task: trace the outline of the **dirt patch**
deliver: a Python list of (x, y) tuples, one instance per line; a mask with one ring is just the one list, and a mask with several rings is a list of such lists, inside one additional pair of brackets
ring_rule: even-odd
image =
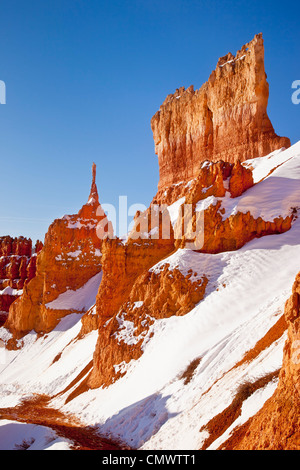
[[(48, 406), (50, 398), (44, 395), (34, 395), (32, 398), (26, 399), (18, 406), (10, 408), (0, 408), (0, 419), (14, 420), (19, 422), (39, 425), (48, 427), (52, 429), (59, 435), (73, 442), (72, 450), (128, 450), (128, 447), (122, 445), (109, 440), (100, 435), (97, 428), (89, 426), (83, 426), (77, 418), (73, 416), (65, 414), (56, 409), (51, 408)], [(24, 443), (23, 450), (26, 450), (26, 443)]]
[(284, 314), (282, 315), (273, 327), (271, 327), (263, 338), (261, 338), (251, 350), (247, 351), (242, 360), (235, 365), (235, 369), (246, 362), (250, 362), (257, 358), (260, 353), (268, 348), (272, 344), (276, 341), (280, 339), (286, 330), (287, 329), (287, 325)]
[(219, 414), (214, 417), (204, 426), (200, 430), (200, 432), (205, 431), (209, 432), (209, 436), (205, 441), (201, 449), (201, 450), (205, 450), (228, 429), (241, 414), (243, 402), (259, 389), (263, 388), (270, 382), (279, 376), (280, 369), (262, 377), (253, 382), (249, 381), (242, 383), (238, 388), (235, 396), (231, 404)]
[(182, 375), (180, 376), (180, 380), (184, 380), (184, 385), (186, 385), (192, 380), (194, 373), (196, 369), (200, 363), (202, 359), (201, 357), (194, 359), (189, 365)]

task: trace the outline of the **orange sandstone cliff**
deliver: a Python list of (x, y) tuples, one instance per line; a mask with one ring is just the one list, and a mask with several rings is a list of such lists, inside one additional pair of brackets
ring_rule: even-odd
[[(156, 320), (188, 314), (204, 297), (211, 281), (203, 265), (197, 273), (190, 267), (183, 273), (179, 266), (171, 267), (170, 258), (176, 250), (188, 247), (203, 253), (216, 253), (237, 250), (254, 238), (286, 232), (291, 228), (295, 213), (269, 221), (237, 210), (225, 215), (222, 198), (229, 200), (239, 197), (255, 185), (250, 167), (241, 165), (244, 160), (262, 156), (282, 147), (290, 146), (289, 139), (277, 136), (267, 115), (268, 87), (264, 65), (264, 49), (262, 35), (258, 34), (234, 56), (230, 53), (219, 59), (216, 70), (199, 90), (179, 88), (174, 95), (169, 95), (151, 121), (160, 173), (158, 191), (147, 210), (136, 214), (133, 227), (126, 240), (113, 237), (112, 227), (100, 205), (96, 181), (96, 165), (92, 166), (92, 184), (88, 201), (77, 214), (65, 216), (53, 222), (46, 235), (44, 245), (38, 243), (33, 255), (31, 241), (24, 239), (0, 238), (0, 291), (7, 288), (23, 290), (23, 295), (8, 299), (0, 296), (0, 310), (10, 310), (5, 326), (14, 335), (6, 347), (17, 348), (17, 340), (33, 329), (40, 334), (47, 333), (57, 326), (61, 318), (71, 313), (82, 314), (79, 338), (94, 330), (98, 330), (98, 339), (91, 362), (78, 376), (79, 387), (66, 387), (72, 390), (66, 402), (89, 388), (107, 387), (125, 374), (132, 361), (142, 357), (144, 346), (154, 333), (151, 327)], [(294, 284), (292, 295), (286, 304), (284, 326), (288, 324), (288, 338), (285, 346), (283, 363), (276, 391), (259, 412), (240, 428), (236, 429), (221, 448), (234, 449), (300, 449), (300, 272)], [(60, 300), (65, 293), (79, 290), (96, 277), (98, 283), (96, 303), (91, 309), (65, 305)], [(202, 234), (200, 244), (195, 243), (199, 230)], [(185, 213), (185, 205), (191, 210)]]
[[(197, 217), (196, 204), (213, 195), (216, 199), (216, 204), (211, 204), (202, 211), (203, 223), (203, 233), (202, 242), (199, 247), (194, 242), (194, 250), (209, 253), (217, 253), (239, 249), (254, 238), (287, 231), (291, 228), (293, 216), (281, 217), (269, 222), (260, 218), (256, 219), (249, 213), (237, 213), (223, 219), (220, 199), (228, 191), (231, 197), (237, 197), (253, 185), (251, 170), (240, 169), (240, 163), (232, 164), (218, 162), (202, 168), (194, 182), (185, 193), (185, 199), (192, 209), (186, 220), (184, 214), (180, 217), (180, 204), (178, 208), (178, 218), (173, 227), (167, 208), (160, 207), (161, 218), (154, 218), (157, 222), (157, 226), (149, 224), (159, 206), (154, 203), (144, 214), (138, 214), (135, 220), (135, 225), (126, 242), (117, 239), (104, 241), (102, 247), (102, 265), (103, 275), (97, 297), (96, 308), (96, 315), (87, 313), (82, 319), (84, 327), (81, 333), (86, 333), (92, 328), (98, 328), (99, 335), (94, 354), (92, 371), (86, 380), (86, 387), (96, 388), (100, 386), (108, 386), (125, 373), (128, 365), (132, 359), (137, 359), (143, 354), (143, 344), (149, 337), (149, 329), (155, 320), (172, 316), (185, 315), (204, 298), (208, 281), (205, 271), (197, 274), (191, 270), (185, 277), (178, 269), (170, 269), (166, 258), (179, 248), (184, 248), (195, 239), (188, 234), (194, 233), (193, 226)], [(124, 333), (127, 324), (131, 325), (131, 336), (129, 340)], [(159, 261), (162, 266), (158, 273), (152, 269)], [(187, 221), (187, 232), (179, 230)], [(164, 239), (162, 235), (168, 229), (170, 236)], [(152, 238), (151, 233), (157, 234), (157, 238)], [(228, 182), (228, 177), (232, 177), (232, 183)]]
[(235, 56), (230, 53), (220, 58), (215, 69), (210, 76), (207, 82), (198, 90), (194, 91), (193, 85), (187, 89), (183, 87), (167, 97), (157, 113), (153, 117), (151, 123), (160, 172), (159, 189), (165, 189), (170, 185), (190, 180), (197, 175), (201, 162), (206, 160), (215, 161), (222, 160), (230, 162), (243, 161), (251, 158), (264, 156), (281, 147), (290, 147), (290, 142), (288, 138), (277, 136), (267, 114), (267, 109), (269, 90), (264, 64), (264, 47), (262, 34), (257, 34), (252, 41), (242, 47)]

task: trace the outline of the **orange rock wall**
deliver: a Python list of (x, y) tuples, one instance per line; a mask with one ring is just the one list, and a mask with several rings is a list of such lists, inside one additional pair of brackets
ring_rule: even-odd
[[(101, 386), (108, 386), (124, 374), (123, 367), (132, 360), (137, 360), (143, 353), (142, 349), (144, 342), (151, 338), (150, 327), (156, 319), (167, 318), (174, 315), (179, 316), (184, 315), (190, 311), (204, 296), (208, 278), (193, 278), (192, 270), (186, 278), (178, 269), (171, 270), (167, 264), (160, 274), (145, 270), (133, 283), (124, 303), (116, 310), (110, 318), (100, 318), (99, 337), (94, 356), (93, 369), (88, 384), (92, 389)], [(130, 337), (122, 335), (125, 327), (124, 321), (132, 326), (132, 333)], [(105, 299), (99, 296), (99, 303)]]
[[(23, 237), (14, 238), (7, 236), (5, 237), (0, 237), (0, 291), (4, 291), (5, 288), (9, 287), (17, 291), (19, 291), (23, 289), (25, 283), (29, 282), (36, 275), (36, 255), (41, 250), (42, 246), (41, 242), (38, 241), (33, 249), (31, 240)], [(5, 293), (0, 296), (0, 311), (4, 312), (8, 312), (11, 304), (17, 299), (19, 295), (12, 295)]]
[(157, 113), (152, 117), (151, 124), (155, 145), (155, 151), (158, 157), (160, 175), (159, 189), (166, 188), (171, 185), (187, 181), (197, 176), (201, 163), (206, 160), (214, 161), (223, 160), (229, 162), (243, 161), (247, 159), (264, 156), (276, 149), (290, 146), (289, 138), (281, 138), (276, 135), (267, 113), (269, 90), (264, 64), (264, 47), (262, 34), (255, 36), (251, 42), (247, 44), (234, 56), (230, 53), (219, 59), (217, 66), (210, 76), (208, 81), (198, 90), (194, 91), (193, 86), (187, 89), (183, 87), (167, 97)]

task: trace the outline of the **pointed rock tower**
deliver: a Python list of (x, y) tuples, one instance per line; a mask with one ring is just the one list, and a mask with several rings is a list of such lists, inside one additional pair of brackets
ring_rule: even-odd
[(101, 250), (103, 241), (99, 236), (99, 227), (111, 232), (112, 228), (99, 202), (98, 192), (96, 182), (96, 164), (92, 166), (92, 184), (88, 201), (76, 215), (67, 215), (54, 221), (49, 228), (45, 238), (44, 247), (37, 257), (36, 277), (25, 285), (23, 295), (11, 306), (6, 326), (13, 334), (15, 338), (20, 338), (33, 329), (37, 332), (42, 333), (51, 331), (58, 323), (60, 319), (70, 313), (85, 313), (84, 306), (68, 302), (64, 303), (62, 294), (72, 291), (76, 291), (84, 286), (94, 277), (101, 272), (101, 261), (102, 255)]

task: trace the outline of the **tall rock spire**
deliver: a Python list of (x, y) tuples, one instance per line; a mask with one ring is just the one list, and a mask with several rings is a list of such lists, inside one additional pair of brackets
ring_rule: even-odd
[(7, 322), (7, 327), (15, 338), (20, 338), (33, 329), (37, 332), (49, 332), (56, 326), (62, 317), (74, 312), (83, 313), (85, 309), (70, 308), (67, 304), (58, 308), (55, 302), (59, 296), (69, 290), (76, 291), (101, 272), (102, 243), (104, 238), (113, 235), (112, 225), (108, 220), (99, 202), (96, 181), (96, 164), (92, 165), (92, 184), (88, 202), (84, 204), (77, 214), (68, 215), (56, 220), (51, 224), (45, 237), (44, 247), (38, 255), (36, 263), (36, 276), (26, 285), (22, 296), (15, 300), (11, 306)]
[(92, 170), (92, 182), (91, 189), (88, 201), (88, 204), (92, 204), (96, 203), (99, 204), (99, 199), (96, 182), (96, 165), (93, 161)]

